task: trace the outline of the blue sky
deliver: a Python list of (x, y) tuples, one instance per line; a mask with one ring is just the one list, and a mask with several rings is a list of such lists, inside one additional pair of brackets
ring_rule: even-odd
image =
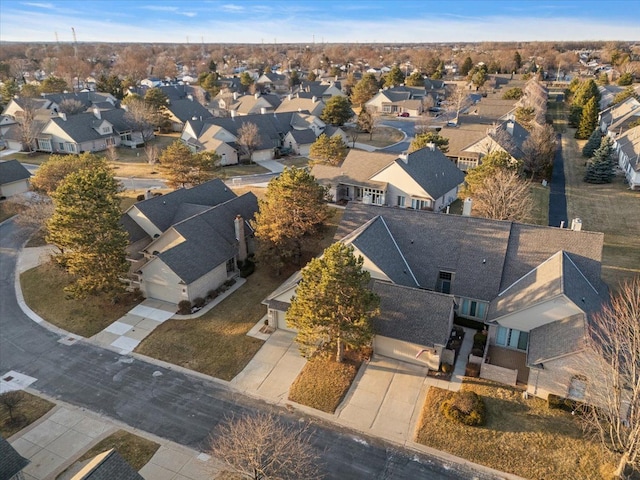
[(640, 3), (636, 0), (503, 0), (495, 1), (473, 0), (228, 0), (108, 0), (0, 0), (0, 41), (55, 41), (56, 31), (61, 41), (72, 41), (71, 27), (75, 28), (79, 42), (186, 42), (188, 37), (190, 43), (277, 43), (397, 42), (533, 41), (560, 40), (640, 40)]

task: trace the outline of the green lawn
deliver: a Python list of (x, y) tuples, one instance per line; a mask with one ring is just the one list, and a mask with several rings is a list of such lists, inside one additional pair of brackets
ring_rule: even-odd
[(605, 480), (613, 470), (615, 460), (611, 455), (605, 456), (599, 444), (594, 443), (583, 436), (579, 418), (561, 410), (549, 409), (545, 401), (537, 398), (522, 399), (522, 390), (481, 379), (467, 379), (463, 385), (463, 389), (474, 391), (484, 399), (487, 412), (487, 424), (481, 427), (470, 427), (447, 419), (440, 413), (440, 405), (449, 392), (435, 387), (429, 389), (416, 430), (416, 442), (498, 470), (537, 480), (577, 479), (586, 480)]
[(532, 210), (526, 222), (532, 224), (546, 226), (548, 225), (549, 199), (549, 187), (543, 187), (541, 183), (531, 183)]

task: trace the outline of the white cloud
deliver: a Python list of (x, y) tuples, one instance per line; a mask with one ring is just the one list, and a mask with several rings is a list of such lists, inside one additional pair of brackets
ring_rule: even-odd
[(55, 7), (53, 4), (49, 3), (28, 2), (27, 2), (23, 2), (20, 4), (32, 7), (47, 9), (54, 9)]
[(225, 4), (220, 7), (223, 11), (225, 11), (231, 13), (239, 13), (244, 12), (245, 9), (244, 6), (233, 4)]
[(140, 8), (148, 10), (163, 12), (175, 12), (179, 10), (179, 8), (175, 6), (150, 5), (144, 5), (139, 7)]
[(177, 12), (181, 15), (189, 17), (193, 17), (197, 16), (197, 13), (195, 12)]

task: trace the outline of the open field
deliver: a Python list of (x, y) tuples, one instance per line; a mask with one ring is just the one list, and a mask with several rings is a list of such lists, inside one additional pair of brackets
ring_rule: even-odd
[(448, 452), (474, 462), (530, 479), (543, 480), (573, 479), (590, 480), (607, 479), (613, 470), (614, 459), (611, 455), (605, 456), (600, 446), (584, 438), (578, 417), (561, 410), (549, 409), (545, 401), (537, 398), (522, 399), (522, 390), (488, 381), (477, 379), (466, 379), (463, 389), (476, 391), (483, 398), (487, 412), (487, 422), (485, 426), (471, 427), (448, 420), (440, 412), (440, 404), (449, 392), (435, 387), (429, 389), (416, 430), (416, 442)]

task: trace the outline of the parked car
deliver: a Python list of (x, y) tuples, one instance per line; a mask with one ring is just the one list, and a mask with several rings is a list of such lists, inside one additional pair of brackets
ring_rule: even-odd
[(411, 115), (407, 112), (402, 112), (397, 114), (398, 117), (408, 117)]

